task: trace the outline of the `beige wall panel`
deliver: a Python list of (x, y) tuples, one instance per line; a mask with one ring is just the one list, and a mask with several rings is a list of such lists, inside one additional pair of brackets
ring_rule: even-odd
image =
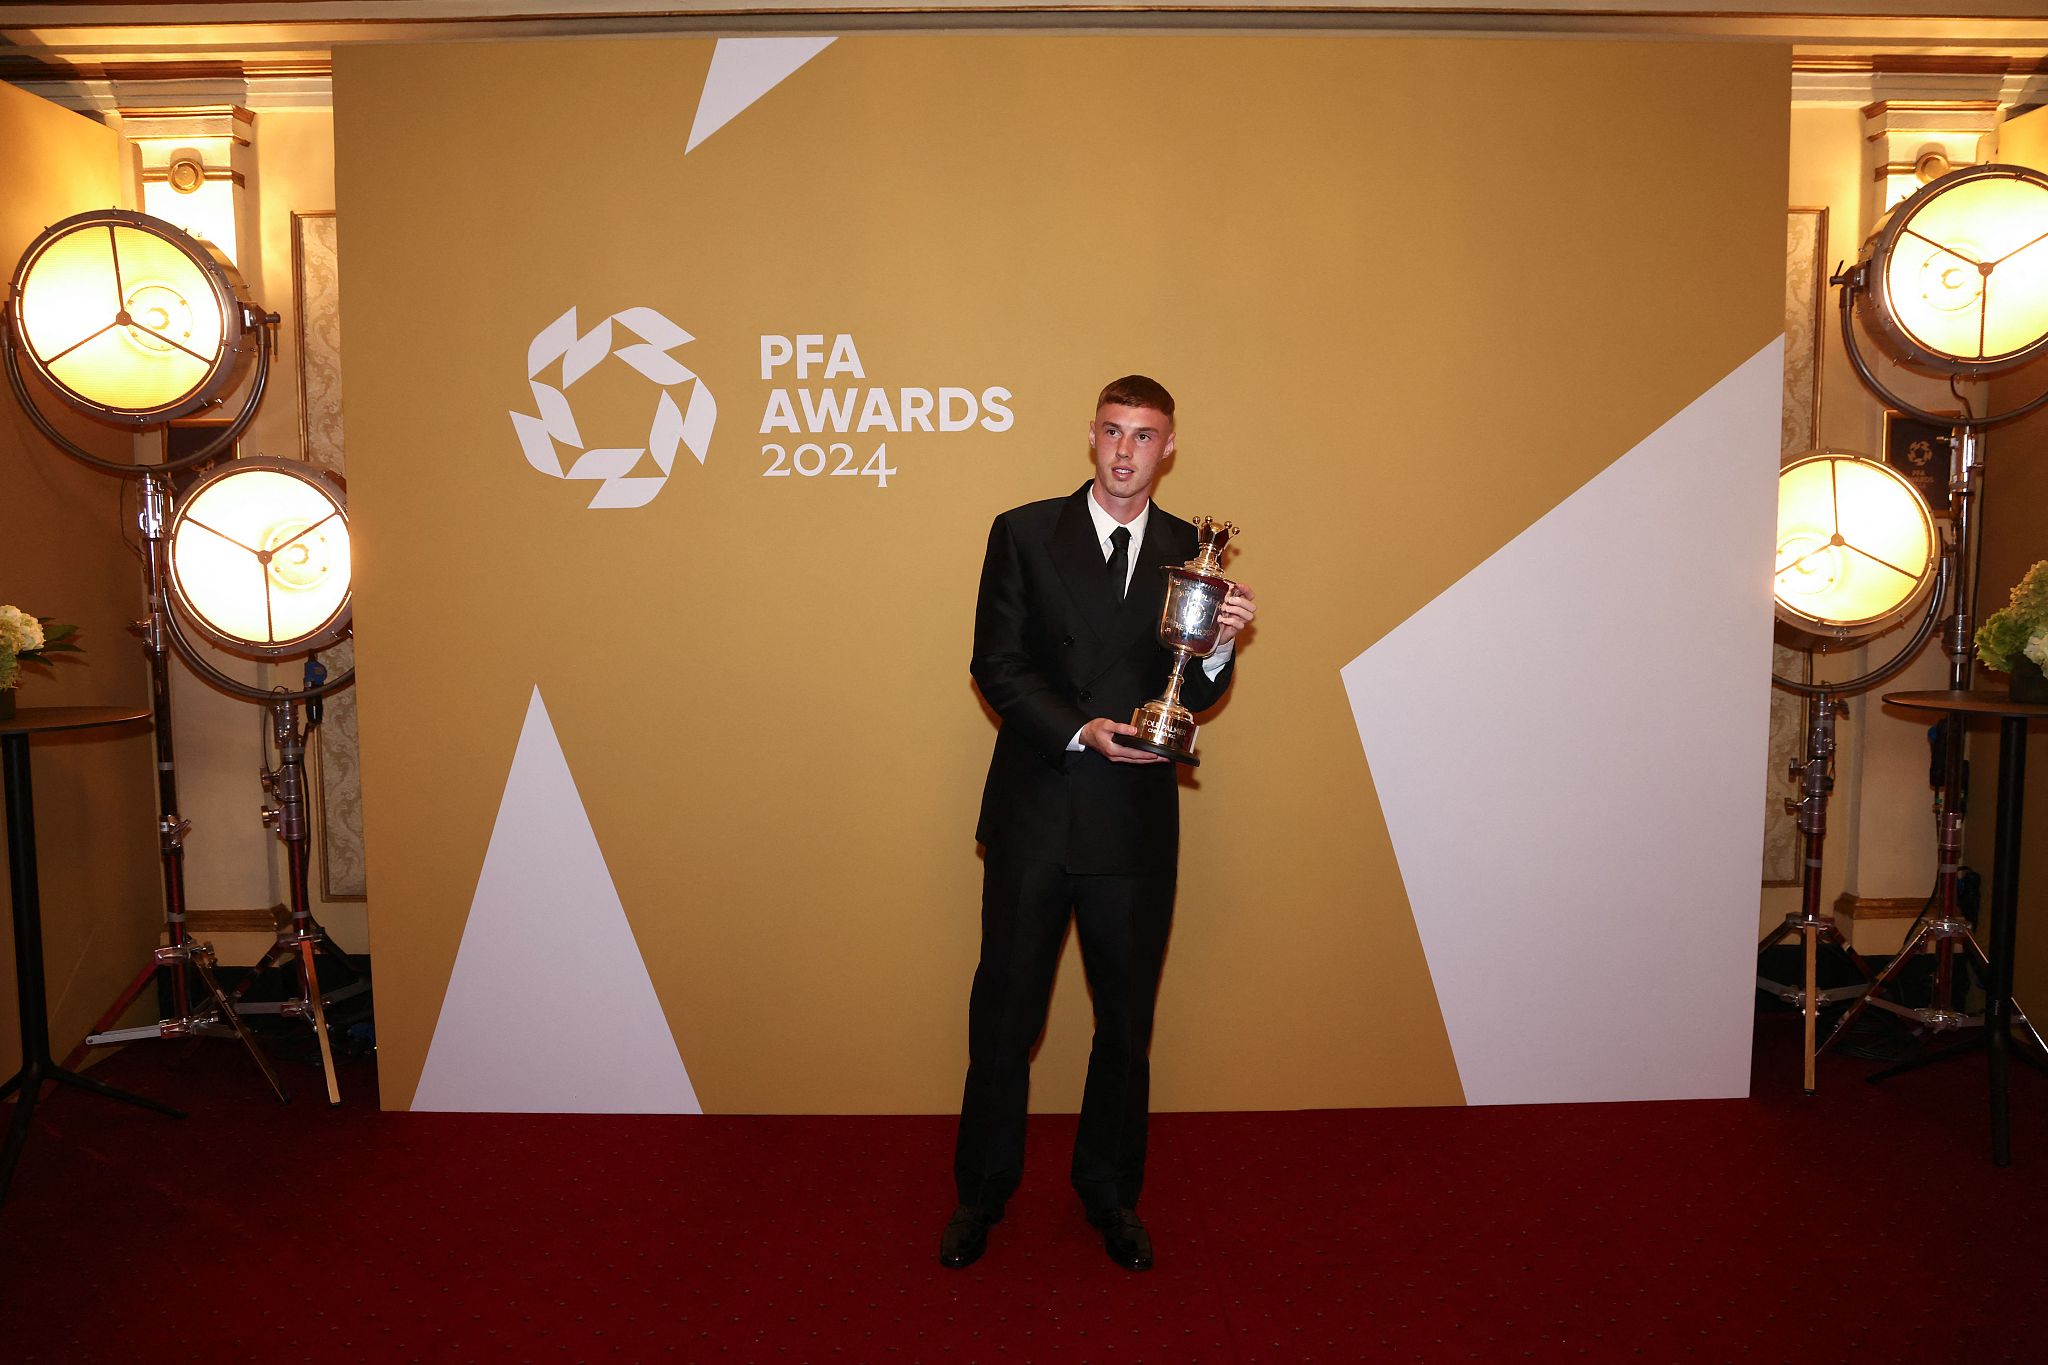
[[(181, 754), (181, 804), (196, 828), (187, 850), (186, 888), (194, 912), (249, 912), (282, 904), (290, 896), (284, 846), (259, 819), (264, 797), (255, 775), (269, 760), (269, 717), (264, 709), (212, 687), (180, 660), (173, 664), (172, 680)], [(264, 111), (255, 116), (253, 158), (243, 196), (244, 226), (237, 263), (256, 301), (282, 319), (274, 335), (278, 346), (262, 405), (238, 444), (241, 453), (300, 459), (297, 324), (291, 229), (294, 212), (333, 208), (333, 119), (326, 111)], [(361, 906), (322, 902), (317, 866), (311, 883), (315, 914), (334, 941), (353, 953), (363, 951), (367, 938)], [(297, 659), (272, 668), (196, 642), (213, 667), (259, 686), (296, 685), (303, 672)], [(273, 944), (270, 932), (214, 933), (212, 937), (223, 963), (254, 964)]]
[[(147, 960), (163, 920), (155, 832), (154, 750), (145, 726), (32, 740), (38, 862), (52, 1050), (61, 1061)], [(135, 534), (132, 497), (124, 502), (122, 481), (70, 460), (32, 427), (9, 393), (0, 396), (0, 601), (80, 626), (85, 662), (25, 675), (18, 697), (21, 706), (146, 705), (150, 691), (142, 651), (126, 626), (143, 612), (140, 564), (123, 540)], [(10, 188), (0, 199), (0, 266), (10, 279), (24, 251), (45, 228), (74, 213), (123, 203), (124, 148), (108, 128), (10, 86), (0, 84), (0, 176)], [(0, 925), (0, 1033), (0, 1076), (18, 1066), (20, 1048), (11, 923)], [(73, 439), (108, 458), (124, 458), (130, 440), (111, 428), (64, 415), (53, 400), (44, 408)], [(155, 1018), (153, 998), (138, 1006), (135, 1017)], [(0, 876), (5, 876), (6, 850), (0, 846)]]
[[(966, 672), (976, 573), (989, 517), (1010, 504), (1068, 492), (1088, 476), (1083, 429), (1100, 382), (1132, 368), (1160, 375), (1183, 399), (1179, 457), (1159, 492), (1169, 511), (1225, 515), (1247, 528), (1233, 567), (1266, 604), (1234, 696), (1211, 720), (1185, 814), (1182, 890), (1155, 1051), (1155, 1100), (1164, 1109), (1457, 1103), (1459, 1083), (1337, 669), (1771, 340), (1780, 314), (1787, 54), (1766, 48), (1289, 39), (905, 37), (843, 39), (685, 158), (708, 40), (345, 51), (337, 68), (339, 206), (349, 269), (351, 495), (358, 530), (362, 724), (385, 1103), (407, 1105), (435, 1022), (529, 691), (538, 682), (706, 1111), (946, 1110), (957, 1103), (979, 892), (972, 823), (991, 732)], [(541, 478), (523, 462), (507, 413), (534, 410), (524, 382), (527, 341), (573, 304), (583, 325), (635, 304), (656, 308), (700, 338), (679, 353), (719, 398), (720, 425), (704, 465), (680, 456), (668, 488), (642, 510), (583, 511), (591, 486)], [(762, 478), (760, 333), (852, 332), (871, 384), (1011, 388), (1015, 430), (888, 438), (896, 480)], [(1041, 1105), (1077, 1102), (1085, 999), (1069, 969), (1040, 1071)], [(602, 370), (575, 388), (578, 414), (623, 413), (585, 445), (640, 442), (647, 391)], [(1514, 670), (1479, 641), (1443, 667)]]

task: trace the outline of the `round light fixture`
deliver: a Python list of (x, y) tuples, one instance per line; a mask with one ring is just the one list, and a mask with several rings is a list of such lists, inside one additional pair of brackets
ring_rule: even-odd
[(1855, 303), (1867, 326), (1890, 353), (1916, 368), (1948, 376), (1989, 375), (2018, 367), (2048, 351), (2048, 176), (2029, 168), (1996, 164), (1964, 168), (1929, 182), (1889, 211), (1866, 240), (1858, 266), (1863, 286)]
[(234, 266), (216, 249), (161, 220), (132, 211), (105, 209), (75, 215), (46, 230), (26, 251), (11, 282), (8, 312), (18, 352), (66, 405), (101, 420), (136, 428), (160, 425), (218, 405), (239, 384), (259, 352), (261, 316)]
[(1778, 619), (1823, 646), (1847, 644), (1874, 635), (1904, 620), (1935, 586), (1941, 547), (1927, 503), (1908, 481), (1884, 464), (1855, 454), (1823, 452), (1798, 459), (1780, 471), (1773, 601)]
[(267, 658), (307, 653), (336, 642), (348, 631), (352, 583), (349, 535), (343, 489), (330, 471), (297, 461), (256, 456), (228, 462), (204, 475), (182, 498), (172, 518), (169, 539), (171, 597), (184, 616), (205, 638), (233, 652)]

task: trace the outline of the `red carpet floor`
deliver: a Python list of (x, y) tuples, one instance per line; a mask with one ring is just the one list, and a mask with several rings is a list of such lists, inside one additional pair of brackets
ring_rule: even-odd
[(0, 1222), (0, 1361), (351, 1361), (1843, 1361), (2048, 1361), (2048, 1078), (2015, 1072), (2013, 1166), (1989, 1164), (1983, 1061), (1958, 1060), (1870, 1087), (1870, 1063), (1828, 1058), (1817, 1098), (1799, 1096), (1794, 1025), (1760, 1021), (1753, 1100), (1516, 1108), (1161, 1115), (1144, 1211), (1160, 1250), (1157, 1270), (1134, 1276), (1109, 1263), (1063, 1184), (1071, 1118), (1034, 1119), (1032, 1171), (982, 1262), (962, 1273), (936, 1266), (936, 1238), (949, 1210), (949, 1119), (404, 1115), (378, 1112), (370, 1066), (349, 1068), (343, 1110), (320, 1104), (316, 1073), (294, 1069), (295, 1104), (275, 1106), (231, 1044), (146, 1044), (110, 1059), (98, 1074), (192, 1110), (181, 1124), (68, 1089), (45, 1101)]

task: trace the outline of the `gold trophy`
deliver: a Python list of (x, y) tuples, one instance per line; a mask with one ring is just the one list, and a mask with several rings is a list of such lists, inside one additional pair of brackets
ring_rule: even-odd
[(1201, 516), (1194, 521), (1200, 543), (1196, 557), (1183, 565), (1163, 568), (1169, 580), (1157, 631), (1160, 641), (1175, 654), (1164, 695), (1137, 708), (1130, 719), (1139, 734), (1114, 736), (1119, 745), (1144, 750), (1192, 767), (1200, 764), (1192, 749), (1195, 727), (1193, 714), (1178, 701), (1188, 661), (1208, 657), (1217, 646), (1220, 627), (1218, 610), (1237, 585), (1220, 575), (1224, 548), (1238, 532), (1236, 525)]

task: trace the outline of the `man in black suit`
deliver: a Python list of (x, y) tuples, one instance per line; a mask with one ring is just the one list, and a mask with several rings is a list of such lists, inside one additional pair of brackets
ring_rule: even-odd
[[(1103, 389), (1088, 435), (1096, 476), (1074, 494), (1006, 511), (992, 526), (979, 589), (971, 672), (1000, 721), (976, 834), (985, 849), (981, 955), (970, 998), (970, 1057), (954, 1160), (959, 1205), (942, 1238), (941, 1263), (958, 1269), (977, 1260), (1021, 1177), (1031, 1049), (1043, 1027), (1068, 918), (1076, 928), (1096, 1016), (1072, 1168), (1072, 1182), (1112, 1259), (1134, 1271), (1153, 1264), (1151, 1239), (1134, 1211), (1144, 1175), (1153, 1008), (1171, 923), (1178, 848), (1178, 777), (1171, 761), (1113, 740), (1137, 732), (1126, 718), (1164, 690), (1173, 655), (1156, 638), (1167, 580), (1160, 568), (1186, 562), (1198, 549), (1195, 528), (1151, 504), (1152, 484), (1175, 447), (1172, 396), (1149, 377), (1128, 375)], [(1182, 703), (1198, 713), (1219, 701), (1231, 681), (1236, 639), (1255, 614), (1253, 595), (1240, 587), (1222, 605), (1218, 649), (1185, 673)]]

